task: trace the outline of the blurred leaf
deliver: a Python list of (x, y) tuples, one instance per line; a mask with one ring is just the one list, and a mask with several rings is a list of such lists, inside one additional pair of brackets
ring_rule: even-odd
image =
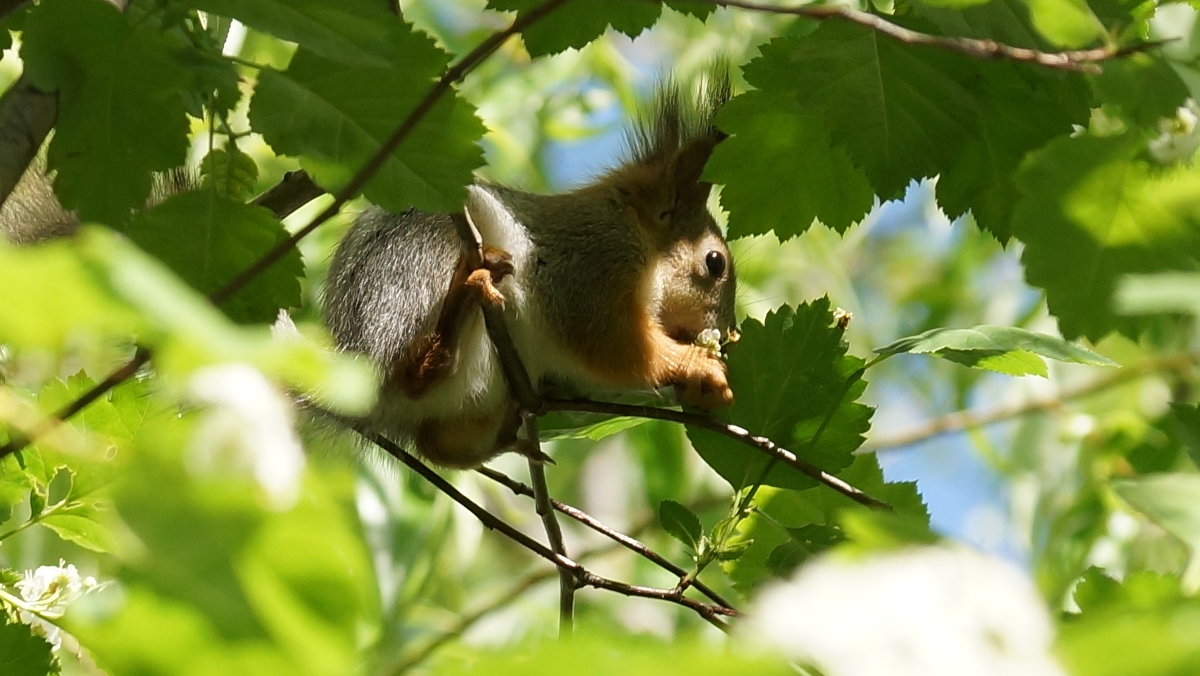
[(141, 319), (108, 292), (82, 263), (69, 242), (55, 242), (36, 247), (14, 248), (0, 236), (0, 288), (5, 289), (4, 312), (0, 312), (0, 341), (16, 349), (37, 349), (54, 350), (89, 339), (94, 341), (100, 337), (134, 333), (142, 324)]
[(1112, 488), (1132, 507), (1187, 544), (1194, 554), (1200, 551), (1200, 499), (1200, 475), (1176, 473), (1159, 473), (1133, 479), (1112, 481)]
[(1179, 578), (1151, 571), (1139, 571), (1131, 574), (1123, 581), (1118, 581), (1104, 574), (1102, 568), (1090, 567), (1075, 587), (1074, 600), (1084, 614), (1110, 609), (1128, 610), (1167, 607), (1184, 598)]
[(694, 552), (702, 536), (702, 527), (699, 517), (682, 504), (671, 500), (665, 500), (660, 503), (658, 513), (659, 522), (665, 531), (674, 538), (687, 546)]
[(1170, 416), (1175, 423), (1175, 428), (1185, 450), (1194, 463), (1200, 466), (1200, 404), (1188, 404), (1172, 403)]
[(981, 368), (1016, 376), (1031, 374), (1046, 376), (1046, 367), (1038, 355), (1060, 361), (1100, 366), (1116, 366), (1115, 362), (1059, 338), (1014, 327), (981, 325), (967, 329), (938, 328), (913, 336), (900, 339), (875, 351), (883, 358), (902, 353), (931, 354), (971, 367)]
[(143, 336), (146, 343), (156, 348), (155, 363), (159, 369), (175, 374), (188, 374), (203, 366), (234, 361), (246, 362), (288, 385), (312, 394), (323, 404), (347, 414), (361, 413), (372, 405), (375, 391), (372, 369), (360, 360), (337, 354), (300, 337), (273, 337), (265, 327), (252, 328), (233, 325), (204, 299), (135, 247), (103, 232), (94, 230), (83, 233), (80, 242), (88, 258), (102, 269), (114, 291), (155, 321), (156, 334)]
[[(750, 319), (740, 327), (742, 338), (729, 351), (729, 382), (735, 394), (735, 403), (722, 417), (756, 435), (767, 437), (789, 448), (801, 458), (829, 472), (837, 472), (850, 464), (852, 451), (860, 445), (873, 409), (854, 402), (866, 384), (860, 379), (861, 360), (845, 356), (846, 346), (842, 339), (842, 329), (836, 328), (827, 297), (793, 309), (786, 307), (767, 316), (764, 324)], [(770, 460), (746, 445), (710, 431), (689, 426), (688, 435), (701, 457), (736, 489), (747, 486), (761, 477)], [(763, 483), (802, 490), (817, 485), (813, 479), (782, 463), (773, 463)]]
[(0, 525), (12, 518), (13, 508), (24, 500), (31, 489), (29, 476), (23, 471), (11, 469), (6, 467), (0, 473)]
[(51, 645), (43, 638), (33, 634), (30, 625), (14, 623), (8, 620), (4, 613), (0, 613), (0, 672), (7, 676), (45, 676), (59, 673), (59, 666), (51, 652)]
[(1043, 36), (1057, 45), (1068, 48), (1078, 48), (1092, 43), (1103, 36), (1103, 26), (1090, 9), (1086, 0), (1022, 0), (1029, 8), (1034, 25)]
[(1067, 338), (1085, 336), (1095, 341), (1115, 329), (1134, 336), (1145, 323), (1115, 316), (1109, 305), (1119, 277), (1131, 273), (1176, 270), (1192, 271), (1200, 267), (1200, 174), (1182, 170), (1162, 172), (1133, 158), (1143, 148), (1140, 135), (1100, 138), (1091, 136), (1057, 139), (1032, 156), (1017, 175), (1017, 184), (1023, 195), (1016, 208), (1012, 232), (1026, 244), (1022, 257), (1028, 282), (1046, 290), (1048, 308), (1058, 319), (1061, 332)]
[(1168, 273), (1127, 275), (1118, 279), (1114, 302), (1115, 312), (1119, 314), (1134, 315), (1177, 312), (1200, 317), (1200, 273), (1186, 272), (1166, 272)]
[(1099, 101), (1117, 106), (1130, 122), (1152, 128), (1160, 118), (1173, 117), (1177, 108), (1183, 105), (1188, 96), (1188, 89), (1172, 66), (1162, 57), (1145, 53), (1135, 53), (1105, 65), (1101, 72), (1089, 78)]
[[(250, 123), (278, 153), (296, 156), (317, 183), (330, 192), (336, 192), (352, 179), (422, 100), (449, 60), (430, 40), (399, 21), (389, 21), (387, 66), (362, 66), (330, 60), (304, 47), (298, 49), (286, 71), (263, 70), (249, 111)], [(371, 201), (397, 213), (411, 206), (431, 211), (446, 211), (461, 208), (472, 172), (481, 162), (481, 152), (476, 142), (485, 130), (471, 108), (452, 91), (446, 92), (397, 149), (390, 154), (363, 191)]]

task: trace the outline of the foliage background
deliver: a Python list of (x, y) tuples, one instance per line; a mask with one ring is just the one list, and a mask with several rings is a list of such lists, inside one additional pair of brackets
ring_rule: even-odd
[[(366, 187), (367, 198), (394, 207), (453, 208), (471, 172), (536, 191), (578, 186), (618, 160), (622, 124), (664, 71), (687, 81), (719, 53), (736, 64), (739, 96), (718, 119), (731, 135), (710, 164), (739, 267), (740, 314), (764, 322), (763, 341), (785, 336), (779, 356), (743, 369), (748, 350), (730, 356), (740, 402), (731, 420), (766, 434), (765, 402), (789, 405), (771, 436), (897, 506), (894, 516), (871, 515), (821, 489), (761, 488), (754, 511), (721, 546), (741, 556), (704, 569), (702, 579), (747, 609), (770, 581), (787, 578), (827, 548), (860, 559), (932, 539), (966, 543), (1027, 572), (1054, 621), (1052, 658), (1070, 674), (1191, 673), (1200, 659), (1194, 644), (1199, 416), (1194, 402), (1199, 180), (1193, 167), (1196, 115), (1178, 111), (1196, 92), (1195, 8), (1187, 3), (932, 0), (873, 7), (895, 22), (937, 35), (982, 37), (1046, 51), (1173, 40), (1105, 63), (1101, 73), (1071, 73), (898, 43), (859, 26), (673, 2), (659, 20), (653, 3), (575, 1), (482, 63)], [(319, 288), (329, 256), (355, 209), (336, 217), (219, 313), (202, 299), (284, 235), (271, 219), (240, 204), (300, 166), (329, 190), (344, 184), (446, 66), (512, 19), (477, 2), (403, 2), (405, 26), (369, 0), (320, 10), (321, 2), (134, 1), (123, 17), (94, 0), (46, 0), (5, 18), (20, 40), (5, 56), (6, 82), (21, 73), (60, 93), (60, 124), (47, 155), (61, 200), (101, 228), (37, 249), (0, 248), (0, 430), (25, 430), (128, 358), (135, 342), (154, 348), (153, 368), (115, 389), (73, 422), (0, 466), (0, 559), (11, 594), (20, 572), (65, 559), (107, 585), (72, 604), (57, 659), (68, 673), (383, 673), (480, 669), (559, 670), (565, 659), (607, 673), (618, 660), (624, 671), (786, 669), (738, 635), (728, 640), (682, 607), (593, 590), (579, 593), (579, 645), (553, 648), (558, 621), (554, 569), (482, 526), (417, 477), (324, 428), (290, 436), (283, 387), (319, 393), (342, 411), (363, 410), (371, 391), (360, 365), (328, 355), (319, 321)], [(710, 529), (729, 516), (731, 486), (697, 456), (680, 426), (650, 421), (612, 437), (556, 441), (550, 491), (684, 564), (694, 552), (657, 519), (664, 500), (686, 505)], [(1043, 379), (1027, 350), (967, 348), (872, 361), (865, 388), (841, 402), (839, 382), (852, 371), (822, 296), (855, 315), (844, 335), (849, 355), (870, 360), (873, 349), (938, 327), (1011, 326), (1082, 340), (1120, 368), (1051, 362)], [(600, 550), (586, 565), (610, 577), (670, 589), (673, 576), (568, 523), (568, 551)], [(0, 657), (6, 673), (44, 673), (53, 667), (48, 646), (9, 604)], [(149, 190), (150, 172), (211, 156), (208, 187), (130, 216)], [(447, 476), (491, 511), (536, 536), (541, 526), (530, 505), (470, 472)], [(273, 342), (265, 326), (279, 306), (290, 307), (309, 342)], [(812, 369), (811, 411), (767, 374)], [(787, 316), (810, 321), (825, 352), (782, 328)], [(328, 196), (284, 221), (294, 231), (330, 201)], [(691, 433), (704, 458), (739, 456)], [(829, 406), (836, 412), (829, 436), (812, 435)], [(505, 456), (493, 466), (520, 477), (522, 463)], [(535, 3), (503, 0), (494, 9), (525, 10)]]

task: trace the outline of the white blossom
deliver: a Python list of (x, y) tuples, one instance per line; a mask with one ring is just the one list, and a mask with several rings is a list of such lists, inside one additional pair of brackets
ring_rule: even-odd
[(261, 487), (274, 507), (282, 509), (291, 506), (299, 496), (299, 484), (305, 463), (303, 450), (292, 424), (291, 402), (256, 369), (246, 364), (228, 364), (201, 369), (190, 380), (190, 390), (194, 398), (212, 407), (204, 415), (193, 439), (189, 463), (195, 469), (210, 471), (215, 469), (249, 473)]
[(1159, 163), (1166, 164), (1190, 160), (1200, 146), (1200, 127), (1197, 123), (1200, 119), (1200, 108), (1194, 100), (1189, 98), (1183, 106), (1179, 107), (1173, 117), (1161, 119), (1158, 124), (1160, 134), (1149, 142), (1149, 152)]
[(1054, 635), (1049, 613), (1028, 577), (1014, 566), (964, 548), (922, 547), (852, 559), (827, 555), (803, 567), (791, 582), (766, 590), (758, 600), (747, 623), (748, 636), (764, 641), (789, 657), (813, 666), (828, 676), (1059, 676), (1065, 674), (1050, 653)]
[(29, 625), (38, 633), (45, 637), (55, 651), (61, 646), (61, 629), (46, 619), (57, 619), (62, 617), (68, 606), (84, 594), (102, 587), (93, 576), (82, 577), (75, 566), (60, 559), (58, 566), (41, 566), (32, 571), (26, 571), (22, 579), (14, 583), (20, 595), (20, 603), (14, 603), (18, 608), (20, 621)]

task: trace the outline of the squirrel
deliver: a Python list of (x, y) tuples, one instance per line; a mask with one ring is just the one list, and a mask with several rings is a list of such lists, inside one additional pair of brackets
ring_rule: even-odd
[(680, 402), (706, 410), (728, 405), (733, 401), (724, 363), (710, 342), (714, 334), (734, 340), (735, 268), (728, 248), (706, 204), (712, 185), (700, 179), (702, 167), (723, 135), (712, 123), (714, 113), (730, 96), (728, 75), (715, 75), (694, 94), (685, 95), (675, 82), (660, 84), (648, 113), (627, 134), (627, 159), (592, 183), (563, 194), (539, 195), (481, 181), (469, 186), (465, 210), (483, 238), (484, 259), (478, 269), (470, 269), (465, 242), (451, 216), (410, 209), (396, 214), (370, 206), (357, 219), (334, 253), (324, 293), (325, 319), (339, 349), (368, 356), (380, 369), (380, 400), (366, 421), (385, 435), (410, 440), (421, 455), (440, 466), (471, 468), (512, 447), (520, 451), (518, 410), (484, 326), (480, 303), (501, 306), (515, 347), (535, 387), (558, 383), (584, 388), (640, 389), (673, 386)]

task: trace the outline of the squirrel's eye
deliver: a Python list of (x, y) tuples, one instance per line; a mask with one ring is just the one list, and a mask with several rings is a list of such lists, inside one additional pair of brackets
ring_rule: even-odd
[(726, 264), (725, 256), (719, 251), (715, 250), (711, 250), (706, 254), (705, 263), (708, 273), (714, 278), (720, 278), (723, 274), (725, 270)]

